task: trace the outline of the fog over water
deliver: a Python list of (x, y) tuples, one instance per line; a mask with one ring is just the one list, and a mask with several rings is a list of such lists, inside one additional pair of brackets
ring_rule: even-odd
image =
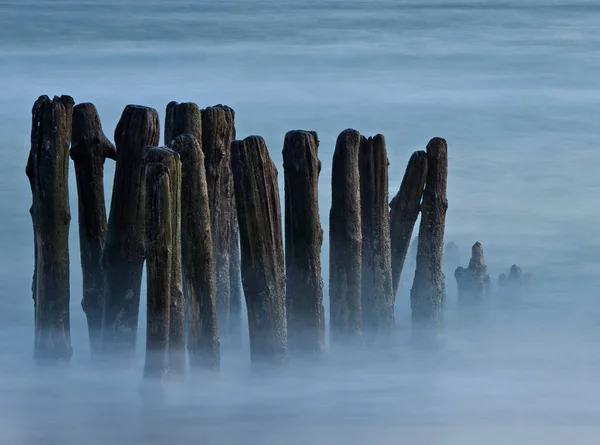
[[(600, 1), (305, 0), (140, 1), (0, 0), (0, 209), (0, 443), (20, 445), (249, 444), (597, 444), (600, 436), (600, 303), (600, 246), (598, 118), (600, 114)], [(31, 193), (24, 171), (29, 149), (32, 104), (40, 94), (71, 94), (77, 102), (94, 102), (110, 140), (125, 104), (138, 104), (156, 107), (163, 123), (166, 104), (171, 100), (196, 102), (202, 107), (223, 103), (235, 108), (238, 139), (254, 133), (264, 137), (279, 171), (280, 193), (283, 198), (282, 144), (285, 132), (291, 129), (317, 130), (321, 143), (320, 212), (325, 235), (322, 258), (326, 306), (328, 302), (328, 223), (332, 154), (338, 133), (351, 126), (366, 135), (385, 134), (390, 162), (390, 199), (397, 192), (409, 157), (435, 136), (447, 138), (449, 149), (448, 209), (446, 239), (460, 246), (461, 265), (466, 268), (472, 243), (481, 241), (495, 292), (499, 275), (515, 263), (534, 275), (530, 293), (510, 303), (496, 291), (480, 320), (472, 323), (458, 316), (453, 266), (446, 269), (448, 300), (445, 329), (428, 349), (411, 342), (409, 291), (414, 270), (408, 265), (397, 298), (397, 342), (387, 351), (330, 352), (325, 363), (317, 367), (293, 361), (287, 371), (251, 374), (247, 341), (240, 352), (223, 343), (221, 376), (193, 375), (185, 381), (157, 385), (142, 381), (145, 311), (141, 313), (136, 362), (131, 368), (99, 367), (90, 363), (86, 321), (80, 305), (81, 287), (74, 167), (70, 163), (71, 227), (71, 310), (73, 357), (67, 368), (37, 368), (33, 363), (33, 307), (31, 296), (33, 241), (30, 215)], [(105, 183), (109, 200), (115, 163), (107, 160)]]

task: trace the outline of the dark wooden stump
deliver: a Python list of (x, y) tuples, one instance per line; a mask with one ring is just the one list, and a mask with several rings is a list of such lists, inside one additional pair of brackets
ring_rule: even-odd
[(230, 261), (231, 245), (232, 241), (231, 226), (233, 221), (234, 203), (231, 174), (231, 144), (235, 137), (234, 112), (231, 108), (221, 105), (217, 105), (202, 110), (202, 149), (204, 153), (211, 219), (212, 236), (214, 248), (216, 275), (216, 297), (218, 324), (222, 339), (229, 330), (230, 320), (230, 284), (231, 280)]
[(106, 240), (103, 252), (102, 263), (105, 275), (105, 290), (102, 336), (102, 348), (107, 351), (132, 356), (135, 350), (138, 320), (141, 282), (144, 258), (144, 214), (145, 200), (144, 177), (144, 158), (147, 146), (156, 146), (159, 140), (159, 128), (158, 113), (153, 108), (131, 105), (127, 105), (115, 130), (115, 141), (117, 149), (117, 156), (110, 211), (108, 222)]
[(181, 196), (182, 208), (181, 221), (182, 255), (184, 286), (188, 311), (188, 337), (187, 346), (191, 367), (196, 368), (220, 369), (220, 351), (216, 312), (216, 294), (215, 271), (208, 196), (203, 154), (199, 144), (193, 135), (187, 133), (177, 136), (172, 142), (172, 149), (180, 155), (182, 166), (182, 177)]
[(361, 256), (362, 238), (359, 169), (358, 164), (361, 137), (357, 130), (347, 129), (340, 133), (337, 139), (332, 165), (332, 204), (330, 212), (330, 281), (329, 285), (330, 303), (330, 337), (332, 343), (340, 343), (349, 340), (355, 344), (362, 344), (361, 279)]
[(283, 363), (287, 357), (287, 347), (284, 258), (281, 223), (280, 201), (277, 178), (277, 170), (270, 157), (264, 140), (258, 136), (251, 136), (241, 141), (234, 141), (232, 145), (232, 162), (241, 249), (241, 266), (242, 280), (248, 313), (251, 358), (254, 363)]
[(68, 189), (69, 146), (71, 141), (72, 117), (74, 101), (70, 96), (54, 97), (52, 101), (46, 96), (40, 96), (33, 106), (32, 115), (31, 147), (26, 169), (32, 192), (32, 204), (30, 211), (32, 218), (34, 237), (34, 272), (32, 288), (34, 301), (35, 327), (34, 356), (40, 362), (51, 360), (69, 360), (72, 354), (72, 348), (70, 338), (70, 297), (68, 233), (71, 220)]
[(169, 370), (170, 319), (173, 259), (173, 209), (171, 181), (167, 167), (161, 163), (151, 163), (146, 166), (145, 173), (146, 199), (146, 227), (147, 305), (146, 358), (144, 377), (159, 378), (164, 377)]
[(458, 304), (462, 307), (466, 307), (480, 305), (487, 299), (491, 291), (491, 283), (487, 268), (484, 261), (483, 250), (481, 243), (477, 242), (472, 246), (472, 256), (469, 263), (468, 268), (459, 267), (455, 270), (454, 275), (457, 281), (458, 297)]
[(394, 311), (394, 297), (392, 289), (391, 249), (390, 238), (390, 217), (388, 209), (388, 160), (385, 140), (383, 135), (379, 134), (372, 138), (362, 137), (359, 156), (360, 196), (362, 235), (362, 246), (361, 250), (362, 258), (361, 281), (363, 334), (366, 340), (370, 343), (390, 340), (395, 326)]
[(427, 144), (427, 180), (423, 195), (423, 200), (421, 208), (421, 217), (415, 275), (411, 292), (411, 303), (413, 326), (434, 324), (441, 325), (443, 320), (443, 310), (445, 303), (445, 284), (442, 270), (445, 222), (445, 217), (448, 206), (446, 191), (447, 181), (447, 142), (441, 138), (434, 138)]
[(191, 134), (197, 140), (200, 147), (202, 143), (202, 114), (200, 109), (197, 104), (191, 102), (179, 103), (172, 101), (167, 105), (166, 110), (164, 140), (164, 145), (171, 145), (172, 141), (180, 135), (187, 133)]
[[(406, 168), (405, 173), (398, 192), (390, 203), (391, 260), (392, 268), (393, 296), (396, 296), (415, 224), (421, 208), (421, 201), (427, 176), (427, 153), (423, 151), (416, 151), (412, 155)], [(412, 243), (411, 257), (413, 261), (416, 256), (417, 241)]]
[(91, 352), (96, 355), (100, 350), (104, 290), (104, 275), (101, 265), (102, 251), (106, 237), (107, 226), (104, 187), (104, 165), (106, 158), (116, 160), (116, 151), (114, 145), (105, 137), (95, 105), (89, 103), (82, 103), (74, 107), (72, 123), (72, 143), (70, 155), (74, 162), (77, 183), (80, 250), (83, 284), (83, 296), (81, 304), (87, 319)]
[(318, 183), (321, 165), (318, 155), (319, 140), (316, 132), (302, 131), (288, 131), (285, 137), (283, 152), (283, 159), (285, 190), (285, 250), (286, 272), (286, 306), (289, 348), (291, 352), (317, 358), (323, 354), (325, 329), (323, 302), (323, 284), (320, 259), (323, 234), (320, 222), (318, 200)]
[[(185, 315), (185, 303), (183, 293), (182, 262), (181, 213), (181, 202), (182, 164), (178, 153), (167, 147), (147, 147), (145, 159), (146, 165), (159, 164), (163, 165), (166, 169), (169, 181), (170, 201), (171, 234), (172, 238), (171, 245), (171, 268), (169, 301), (170, 307), (169, 313), (170, 317), (169, 328), (169, 370), (176, 374), (183, 374), (186, 368), (184, 319)], [(147, 215), (147, 219), (153, 217), (153, 215)]]

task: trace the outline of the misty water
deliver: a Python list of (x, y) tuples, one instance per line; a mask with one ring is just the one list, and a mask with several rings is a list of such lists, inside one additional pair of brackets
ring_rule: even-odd
[[(598, 119), (600, 112), (600, 3), (596, 1), (407, 1), (259, 0), (184, 1), (0, 0), (0, 208), (0, 442), (8, 444), (347, 444), (596, 444), (600, 433), (599, 260), (600, 247)], [(128, 369), (92, 365), (81, 298), (76, 189), (72, 163), (70, 168), (71, 224), (71, 309), (73, 357), (68, 368), (37, 368), (33, 362), (33, 307), (31, 296), (33, 241), (29, 208), (32, 196), (24, 172), (29, 146), (32, 104), (40, 94), (71, 94), (77, 102), (94, 102), (110, 139), (125, 104), (138, 104), (156, 107), (162, 119), (168, 101), (194, 101), (202, 107), (224, 102), (236, 110), (237, 136), (263, 135), (279, 169), (280, 190), (283, 197), (281, 149), (285, 132), (291, 129), (317, 130), (321, 143), (320, 212), (325, 234), (322, 259), (327, 306), (328, 238), (331, 160), (337, 133), (351, 126), (366, 135), (385, 134), (390, 162), (390, 198), (397, 192), (409, 155), (435, 136), (446, 137), (449, 146), (448, 213), (445, 239), (459, 244), (462, 266), (467, 266), (471, 244), (481, 241), (493, 284), (514, 262), (533, 275), (532, 290), (520, 300), (507, 304), (496, 291), (481, 320), (474, 325), (458, 317), (453, 267), (447, 267), (448, 303), (445, 328), (433, 348), (421, 349), (410, 342), (409, 292), (413, 270), (407, 266), (397, 298), (397, 343), (391, 350), (331, 354), (319, 368), (294, 362), (288, 371), (257, 376), (250, 372), (247, 340), (241, 352), (223, 344), (221, 377), (198, 375), (157, 386), (142, 381), (145, 314), (141, 313), (136, 364)], [(106, 166), (106, 189), (111, 190), (114, 163)]]

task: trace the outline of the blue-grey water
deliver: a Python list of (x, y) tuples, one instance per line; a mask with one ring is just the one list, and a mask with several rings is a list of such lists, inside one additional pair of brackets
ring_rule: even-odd
[[(349, 0), (226, 0), (214, 1), (0, 0), (0, 354), (0, 443), (20, 445), (217, 444), (536, 444), (597, 444), (600, 431), (600, 303), (599, 149), (600, 83), (600, 1)], [(298, 366), (287, 374), (256, 379), (250, 375), (248, 351), (223, 350), (222, 377), (192, 376), (187, 382), (166, 384), (154, 400), (142, 387), (144, 320), (141, 316), (137, 364), (128, 370), (99, 369), (90, 363), (85, 320), (80, 304), (81, 273), (79, 263), (75, 179), (71, 166), (71, 271), (73, 359), (68, 369), (36, 369), (32, 361), (33, 309), (30, 290), (33, 265), (29, 186), (23, 170), (28, 154), (32, 103), (40, 94), (71, 94), (77, 102), (95, 102), (109, 138), (125, 105), (132, 103), (156, 107), (162, 119), (168, 101), (193, 101), (203, 106), (225, 103), (236, 109), (237, 136), (263, 135), (279, 170), (282, 191), (281, 149), (285, 132), (291, 129), (317, 130), (321, 141), (320, 211), (325, 233), (322, 269), (327, 280), (327, 241), (331, 161), (336, 135), (350, 126), (367, 135), (385, 134), (390, 162), (390, 198), (397, 191), (409, 156), (434, 136), (446, 137), (449, 145), (448, 209), (446, 240), (458, 243), (465, 266), (472, 243), (481, 240), (495, 288), (498, 275), (515, 263), (534, 274), (533, 291), (518, 305), (506, 306), (495, 293), (484, 324), (475, 329), (462, 329), (455, 311), (455, 278), (447, 273), (449, 296), (446, 326), (438, 350), (420, 351), (409, 345), (409, 290), (412, 270), (408, 267), (397, 301), (398, 347), (368, 360), (336, 357), (319, 369)], [(114, 166), (108, 161), (105, 186), (110, 190)]]

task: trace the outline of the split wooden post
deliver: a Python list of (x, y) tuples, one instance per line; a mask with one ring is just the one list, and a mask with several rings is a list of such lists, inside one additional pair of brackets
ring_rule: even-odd
[(391, 260), (392, 266), (393, 295), (396, 296), (415, 224), (421, 208), (421, 201), (427, 176), (427, 153), (423, 151), (416, 151), (412, 155), (408, 163), (398, 192), (390, 203)]
[(31, 147), (26, 169), (32, 192), (32, 204), (30, 211), (32, 218), (34, 237), (34, 271), (32, 289), (34, 303), (35, 323), (34, 358), (40, 362), (51, 360), (69, 360), (72, 354), (70, 335), (70, 296), (68, 235), (71, 217), (69, 204), (68, 183), (69, 147), (71, 141), (73, 100), (70, 96), (55, 97), (51, 100), (45, 95), (39, 97), (32, 107)]
[(374, 137), (361, 137), (361, 143), (359, 155), (360, 197), (362, 233), (361, 305), (362, 310), (363, 335), (368, 343), (389, 341), (395, 327), (394, 306), (392, 283), (390, 230), (390, 222), (388, 206), (388, 168), (389, 164), (384, 136), (379, 134)]
[(154, 108), (132, 105), (127, 105), (115, 130), (115, 139), (117, 154), (115, 173), (105, 246), (103, 251), (102, 264), (105, 276), (104, 305), (102, 335), (102, 348), (107, 351), (132, 356), (135, 350), (139, 310), (141, 282), (144, 258), (145, 198), (144, 175), (144, 158), (147, 146), (156, 146), (159, 140), (159, 125), (158, 114)]
[(189, 133), (197, 140), (200, 147), (202, 143), (202, 114), (200, 109), (197, 104), (190, 102), (180, 103), (173, 101), (167, 105), (166, 110), (164, 138), (164, 145), (169, 146), (175, 138), (182, 134)]
[(332, 165), (332, 204), (330, 212), (330, 282), (329, 286), (330, 304), (330, 335), (332, 343), (342, 343), (347, 340), (355, 344), (362, 344), (361, 278), (361, 258), (362, 238), (359, 169), (358, 164), (361, 137), (358, 131), (347, 128), (338, 135)]
[(83, 103), (75, 106), (73, 110), (72, 129), (72, 141), (70, 156), (74, 163), (77, 182), (80, 250), (83, 284), (83, 296), (81, 304), (87, 319), (91, 353), (96, 354), (100, 351), (104, 290), (104, 276), (101, 265), (102, 251), (106, 237), (107, 221), (105, 205), (104, 182), (104, 165), (106, 158), (116, 160), (116, 151), (114, 145), (105, 137), (95, 105), (88, 103)]
[(318, 358), (323, 354), (325, 329), (323, 302), (323, 283), (320, 258), (323, 239), (323, 232), (320, 222), (318, 200), (318, 183), (321, 165), (318, 155), (319, 140), (316, 132), (295, 130), (288, 132), (285, 136), (283, 151), (283, 160), (285, 188), (285, 250), (286, 272), (286, 306), (289, 348), (292, 353)]
[(277, 170), (269, 155), (264, 139), (258, 136), (250, 136), (243, 140), (232, 142), (232, 162), (241, 248), (241, 266), (242, 280), (248, 313), (251, 358), (254, 363), (281, 363), (287, 360), (287, 347), (284, 258), (282, 235), (280, 201), (277, 178)]
[(445, 287), (444, 276), (442, 272), (445, 220), (448, 204), (446, 192), (447, 184), (447, 144), (444, 139), (435, 137), (427, 144), (427, 180), (423, 195), (415, 275), (411, 292), (411, 303), (413, 326), (426, 325), (441, 325), (443, 320), (443, 310), (445, 303)]
[(184, 287), (188, 311), (188, 332), (187, 347), (190, 363), (193, 368), (219, 369), (220, 359), (220, 349), (216, 313), (216, 287), (212, 237), (211, 233), (209, 204), (203, 154), (199, 143), (192, 134), (184, 133), (174, 138), (170, 147), (180, 155), (182, 167), (181, 200), (181, 232)]
[(481, 243), (477, 242), (472, 247), (472, 255), (469, 263), (468, 268), (459, 267), (453, 272), (457, 282), (458, 294), (458, 305), (464, 307), (479, 305), (485, 301), (489, 296), (491, 289), (491, 282), (484, 259), (483, 250)]

